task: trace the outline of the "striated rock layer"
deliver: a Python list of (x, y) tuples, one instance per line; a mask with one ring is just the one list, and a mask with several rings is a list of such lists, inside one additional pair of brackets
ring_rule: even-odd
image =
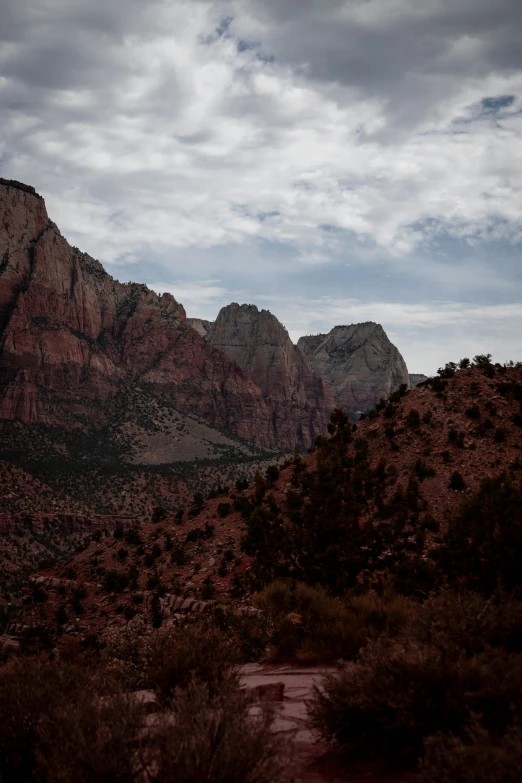
[(221, 310), (216, 320), (208, 329), (207, 338), (212, 345), (222, 351), (248, 374), (262, 391), (263, 397), (275, 407), (275, 421), (284, 420), (292, 412), (296, 421), (296, 439), (312, 444), (314, 436), (324, 432), (331, 412), (335, 406), (332, 392), (328, 385), (314, 373), (307, 357), (300, 348), (294, 346), (284, 326), (268, 310), (260, 310), (254, 305), (232, 303)]
[(141, 284), (121, 284), (108, 275), (99, 262), (69, 245), (47, 215), (44, 200), (29, 187), (0, 178), (0, 418), (69, 428), (106, 426), (124, 392), (135, 387), (182, 412), (200, 417), (213, 427), (228, 430), (263, 447), (293, 447), (297, 442), (308, 446), (316, 432), (314, 421), (307, 427), (289, 408), (283, 416), (274, 414), (273, 403), (264, 400), (260, 389), (240, 367), (188, 325), (183, 307), (169, 294), (157, 295)]
[(346, 326), (336, 326), (327, 334), (308, 336), (299, 338), (298, 345), (309, 358), (313, 370), (331, 386), (337, 404), (352, 414), (368, 411), (403, 383), (410, 389), (410, 380), (405, 362), (398, 350), (389, 340), (381, 325), (371, 322)]

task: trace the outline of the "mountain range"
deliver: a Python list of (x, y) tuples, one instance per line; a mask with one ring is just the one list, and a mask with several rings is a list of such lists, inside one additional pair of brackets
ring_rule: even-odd
[(295, 347), (283, 325), (269, 312), (252, 305), (231, 304), (221, 310), (215, 322), (186, 318), (184, 307), (169, 294), (157, 295), (143, 284), (116, 282), (94, 258), (69, 245), (47, 213), (44, 201), (30, 185), (0, 179), (0, 213), (2, 217), (0, 243), (0, 421), (18, 421), (27, 426), (42, 425), (69, 432), (110, 431), (113, 440), (144, 436), (144, 419), (165, 420), (171, 447), (159, 444), (157, 453), (140, 441), (140, 454), (149, 453), (151, 462), (176, 460), (174, 421), (189, 417), (205, 430), (192, 438), (230, 445), (236, 439), (270, 451), (312, 446), (317, 436), (325, 433), (330, 413), (337, 404), (352, 414), (367, 411), (382, 397), (409, 380), (404, 361), (381, 327), (372, 323), (334, 328), (330, 334), (302, 338)]

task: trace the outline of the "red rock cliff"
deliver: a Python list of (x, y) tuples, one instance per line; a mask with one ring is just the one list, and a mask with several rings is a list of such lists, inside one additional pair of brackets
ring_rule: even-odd
[(308, 358), (301, 349), (293, 345), (287, 331), (274, 315), (266, 310), (260, 310), (254, 305), (232, 303), (221, 310), (215, 322), (209, 325), (206, 337), (212, 345), (221, 350), (250, 376), (261, 390), (265, 399), (271, 402), (276, 420), (284, 420), (289, 417), (295, 420), (297, 440), (302, 440), (309, 446), (316, 435), (324, 433), (331, 412), (335, 406), (332, 392), (327, 383), (317, 376), (312, 369)]
[(316, 432), (288, 412), (276, 419), (271, 401), (264, 401), (261, 390), (235, 362), (219, 351), (187, 324), (184, 309), (170, 294), (158, 296), (143, 285), (119, 283), (106, 273), (99, 262), (69, 245), (47, 215), (44, 200), (29, 187), (0, 178), (0, 419), (18, 419), (26, 423), (45, 423), (71, 428), (87, 425), (104, 426), (121, 390), (133, 384), (145, 388), (163, 403), (204, 419), (212, 426), (230, 431), (263, 447), (293, 447), (297, 442), (308, 446)]

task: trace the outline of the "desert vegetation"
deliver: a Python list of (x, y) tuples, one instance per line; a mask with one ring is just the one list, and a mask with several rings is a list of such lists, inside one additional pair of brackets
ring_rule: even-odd
[[(449, 364), (410, 393), (400, 388), (356, 425), (339, 409), (331, 416), (329, 438), (320, 437), (309, 454), (297, 452), (270, 465), (260, 464), (250, 476), (220, 478), (204, 490), (196, 483), (174, 507), (159, 496), (143, 522), (91, 534), (87, 549), (59, 570), (58, 586), (35, 585), (25, 595), (21, 615), (50, 628), (47, 644), (27, 649), (31, 657), (7, 662), (0, 672), (5, 704), (23, 703), (27, 715), (41, 715), (38, 699), (49, 700), (49, 718), (22, 719), (11, 735), (2, 728), (6, 763), (0, 779), (119, 779), (137, 779), (178, 780), (277, 780), (286, 753), (270, 732), (270, 710), (261, 710), (255, 720), (246, 695), (238, 690), (237, 665), (248, 662), (336, 665), (310, 703), (310, 718), (319, 736), (339, 752), (347, 764), (367, 760), (416, 771), (421, 782), (511, 781), (522, 766), (522, 584), (519, 566), (522, 555), (520, 429), (515, 418), (522, 413), (521, 368), (495, 366), (487, 356)], [(163, 611), (168, 593), (205, 602), (205, 617)], [(50, 731), (62, 737), (64, 716), (76, 723), (60, 759), (46, 743)], [(101, 693), (114, 694), (113, 704), (132, 704), (123, 723), (113, 718)], [(152, 693), (154, 719), (146, 717), (130, 695), (142, 692)], [(87, 740), (92, 746), (97, 778), (82, 757)], [(57, 694), (47, 697), (43, 682), (54, 676)], [(107, 733), (93, 734), (94, 723), (107, 727)], [(128, 758), (118, 768), (119, 752)]]
[(0, 779), (6, 783), (30, 781), (175, 781), (198, 783), (203, 780), (220, 782), (269, 783), (283, 779), (287, 752), (283, 742), (271, 733), (272, 713), (268, 704), (259, 704), (254, 714), (250, 695), (239, 689), (234, 650), (218, 632), (203, 626), (181, 631), (148, 631), (132, 620), (123, 632), (109, 635), (106, 649), (94, 658), (78, 652), (59, 662), (42, 657), (21, 660), (0, 671)]

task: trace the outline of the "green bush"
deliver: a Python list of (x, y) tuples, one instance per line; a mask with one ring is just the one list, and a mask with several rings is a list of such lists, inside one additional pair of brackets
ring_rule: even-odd
[(83, 783), (98, 781), (116, 781), (126, 783), (135, 780), (133, 750), (139, 725), (137, 709), (127, 697), (115, 695), (107, 698), (113, 687), (110, 682), (71, 665), (50, 663), (40, 659), (30, 659), (17, 663), (0, 677), (0, 778), (3, 783), (22, 783), (35, 781), (68, 783), (73, 780)]
[(441, 731), (463, 737), (476, 717), (482, 718), (489, 730), (503, 733), (522, 708), (522, 657), (510, 655), (500, 650), (488, 651), (472, 658), (454, 657), (436, 644), (425, 645), (403, 637), (399, 642), (382, 639), (368, 645), (361, 653), (357, 663), (346, 665), (339, 672), (325, 677), (321, 689), (316, 687), (310, 713), (313, 725), (322, 737), (336, 743), (348, 757), (368, 759), (380, 758), (412, 765), (422, 756), (424, 741)]
[(503, 737), (495, 737), (482, 725), (478, 723), (469, 729), (464, 739), (439, 733), (425, 742), (425, 757), (421, 766), (419, 783), (519, 783), (522, 772), (522, 725), (518, 724), (509, 729)]
[(158, 693), (163, 702), (168, 703), (173, 697), (177, 688), (185, 688), (194, 677), (204, 682), (212, 695), (218, 692), (224, 680), (237, 677), (235, 666), (238, 656), (236, 647), (215, 628), (206, 622), (199, 622), (182, 628), (160, 628), (150, 636), (145, 667), (146, 684)]
[(421, 644), (435, 644), (458, 656), (463, 653), (468, 657), (483, 652), (489, 647), (495, 648), (501, 647), (510, 652), (522, 653), (522, 602), (504, 593), (499, 592), (489, 598), (466, 590), (451, 590), (446, 588), (431, 596), (421, 604), (417, 605), (410, 615), (410, 621), (405, 627), (405, 635)]
[(449, 488), (455, 490), (462, 490), (466, 488), (466, 484), (464, 479), (461, 473), (456, 470), (452, 475), (449, 484)]
[[(133, 694), (122, 692), (120, 683), (101, 669), (97, 672), (62, 662), (52, 663), (38, 659), (26, 659), (0, 671), (0, 780), (4, 783), (138, 783), (144, 780), (183, 783), (197, 783), (201, 781), (245, 783), (278, 783), (287, 768), (287, 756), (284, 741), (270, 730), (274, 712), (266, 705), (261, 705), (253, 716), (249, 696), (239, 688), (236, 674), (227, 664), (222, 668), (219, 678), (204, 679), (209, 670), (189, 670), (183, 688), (177, 686), (174, 699), (166, 708), (156, 705), (153, 726), (144, 730), (145, 711)], [(130, 638), (135, 651), (148, 654), (148, 643), (136, 638), (136, 617), (123, 645), (128, 651)], [(213, 649), (208, 649), (207, 658), (212, 657)]]
[(406, 423), (410, 428), (415, 430), (419, 428), (421, 423), (419, 411), (412, 408), (409, 412), (406, 419)]
[(393, 635), (406, 621), (409, 610), (409, 600), (388, 591), (383, 597), (371, 592), (361, 596), (354, 595), (344, 600), (330, 594), (322, 587), (313, 587), (287, 580), (276, 580), (254, 598), (255, 603), (263, 612), (266, 624), (266, 639), (272, 659), (296, 659), (306, 663), (334, 661), (343, 658), (353, 658), (367, 641), (382, 633)]
[(501, 476), (484, 480), (478, 492), (469, 498), (464, 499), (460, 507), (450, 519), (445, 540), (436, 553), (439, 567), (444, 577), (453, 580), (461, 579), (469, 588), (489, 595), (500, 586), (510, 592), (522, 586), (522, 572), (520, 565), (522, 558), (522, 488), (506, 474)]
[(216, 783), (276, 783), (283, 780), (287, 767), (283, 741), (271, 731), (273, 712), (265, 705), (261, 704), (258, 713), (253, 716), (249, 710), (250, 701), (247, 695), (238, 689), (235, 681), (223, 680), (219, 692), (212, 692), (204, 682), (191, 681), (185, 691), (178, 692), (172, 706), (172, 717), (163, 721), (158, 727), (152, 756), (158, 779), (163, 783), (198, 783), (205, 781)]
[(104, 577), (104, 587), (107, 592), (121, 593), (129, 584), (129, 576), (124, 572), (112, 569), (106, 573)]

